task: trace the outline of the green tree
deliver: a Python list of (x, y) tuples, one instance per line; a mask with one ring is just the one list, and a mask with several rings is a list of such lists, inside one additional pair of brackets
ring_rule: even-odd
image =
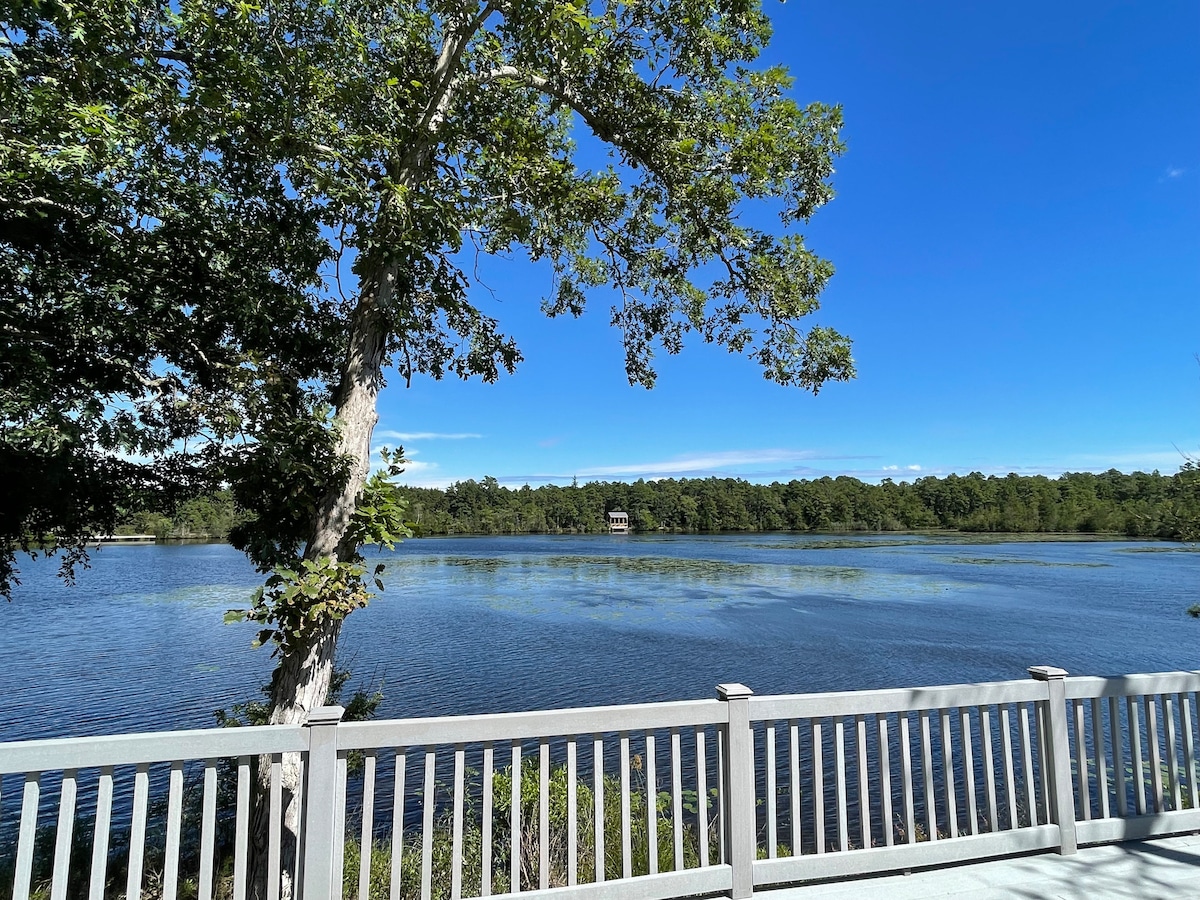
[[(472, 252), (506, 253), (519, 248), (554, 273), (545, 313), (580, 315), (591, 290), (609, 285), (618, 295), (609, 317), (620, 334), (630, 383), (652, 386), (655, 350), (677, 353), (689, 334), (751, 356), (771, 381), (812, 390), (854, 374), (848, 339), (825, 327), (800, 328), (833, 271), (795, 230), (832, 196), (829, 179), (841, 147), (839, 108), (792, 101), (785, 70), (752, 66), (771, 28), (758, 2), (711, 0), (640, 4), (546, 0), (524, 2), (279, 0), (269, 3), (46, 2), (8, 6), (0, 23), (2, 253), (4, 473), (59, 486), (90, 501), (79, 514), (33, 490), (2, 522), (7, 576), (15, 548), (47, 538), (71, 543), (116, 519), (131, 484), (153, 491), (228, 483), (244, 516), (231, 537), (270, 578), (249, 612), (280, 655), (270, 701), (272, 722), (298, 722), (327, 695), (341, 619), (368, 599), (357, 547), (399, 534), (397, 498), (371, 472), (376, 400), (390, 365), (404, 378), (453, 375), (494, 380), (520, 362), (520, 352), (472, 293)], [(755, 200), (779, 221), (758, 228), (746, 205)], [(589, 497), (580, 527), (590, 527), (603, 500)]]

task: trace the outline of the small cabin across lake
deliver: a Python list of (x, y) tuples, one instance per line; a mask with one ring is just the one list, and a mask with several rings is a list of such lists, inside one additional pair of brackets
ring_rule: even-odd
[(607, 512), (607, 520), (610, 533), (615, 534), (625, 534), (629, 533), (629, 517), (626, 512), (618, 511)]

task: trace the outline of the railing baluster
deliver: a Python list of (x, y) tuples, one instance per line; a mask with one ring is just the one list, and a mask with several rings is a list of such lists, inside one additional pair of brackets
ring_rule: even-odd
[(568, 886), (576, 886), (578, 879), (578, 839), (577, 778), (577, 740), (575, 736), (570, 736), (567, 743), (567, 833), (568, 847), (567, 872)]
[[(1192, 723), (1200, 732), (1200, 691), (1184, 695), (1185, 705), (1189, 711), (1189, 724), (1186, 745), (1191, 747), (1198, 736), (1196, 731), (1192, 731)], [(1189, 764), (1189, 776), (1192, 786), (1192, 809), (1200, 808), (1200, 768), (1194, 768)], [(1191, 719), (1191, 709), (1194, 702), (1196, 713), (1196, 720)], [(1200, 754), (1195, 760), (1196, 767), (1200, 767)]]
[[(359, 900), (369, 900), (374, 831), (374, 798), (377, 760), (375, 750), (369, 749), (363, 752), (364, 775), (363, 780), (362, 815), (360, 833), (360, 862), (358, 892)], [(274, 764), (272, 764), (272, 793), (274, 793)], [(278, 869), (278, 861), (272, 863), (272, 873)], [(274, 797), (272, 797), (272, 811), (274, 808)]]
[(646, 786), (647, 846), (648, 874), (657, 874), (658, 870), (657, 798), (655, 737), (653, 732), (648, 730), (645, 734), (645, 762), (644, 766)]
[(395, 758), (392, 829), (392, 847), (390, 881), (390, 900), (400, 900), (402, 888), (402, 861), (403, 851), (404, 817), (406, 801), (405, 790), (407, 759), (405, 750), (397, 750)]
[(1165, 736), (1165, 748), (1167, 756), (1168, 776), (1172, 808), (1177, 811), (1182, 809), (1180, 782), (1176, 743), (1177, 739), (1175, 721), (1174, 702), (1170, 695), (1162, 695)]
[(957, 837), (960, 832), (957, 809), (957, 800), (956, 796), (957, 788), (954, 772), (954, 762), (953, 739), (950, 713), (949, 709), (941, 709), (939, 713), (942, 751), (942, 757), (944, 784), (944, 794), (946, 802), (948, 836), (952, 838)]
[[(66, 900), (77, 794), (77, 771), (73, 769), (64, 771), (60, 791), (59, 810), (54, 859), (51, 892), (51, 900)], [(176, 838), (178, 838), (178, 828), (176, 828)]]
[(714, 807), (717, 816), (718, 858), (719, 863), (723, 864), (727, 863), (727, 851), (726, 824), (728, 816), (727, 804), (728, 800), (725, 789), (726, 780), (725, 775), (725, 732), (719, 726), (716, 730), (717, 746), (717, 788), (718, 792), (717, 801)]
[(432, 896), (434, 817), (436, 801), (436, 782), (435, 778), (436, 768), (436, 752), (434, 746), (427, 746), (425, 752), (425, 761), (423, 789), (424, 793), (423, 802), (421, 882), (421, 900), (431, 900)]
[[(131, 824), (126, 899), (133, 900), (140, 898), (144, 859), (149, 785), (148, 764), (143, 763), (138, 765), (135, 771), (133, 805)], [(235, 900), (244, 900), (236, 894), (236, 881), (235, 883)], [(239, 801), (240, 797), (240, 778), (239, 780)]]
[(812, 756), (813, 760), (813, 788), (812, 792), (814, 815), (814, 833), (816, 844), (816, 853), (821, 854), (826, 853), (824, 800), (825, 796), (825, 789), (823, 767), (823, 749), (822, 726), (819, 719), (812, 719), (811, 723), (813, 746)]
[(1103, 725), (1102, 706), (1099, 698), (1092, 698), (1090, 702), (1092, 723), (1092, 737), (1096, 771), (1096, 789), (1099, 802), (1099, 814), (1101, 818), (1110, 818), (1110, 810), (1108, 790), (1107, 763)]
[(834, 719), (835, 751), (835, 794), (837, 817), (838, 850), (843, 851), (849, 850), (846, 778), (844, 719), (839, 716)]
[[(267, 885), (268, 900), (279, 900), (281, 889), (281, 877), (282, 801), (282, 754), (273, 754), (271, 758), (269, 776), (268, 862)], [(369, 872), (369, 857), (367, 857), (367, 867)], [(374, 758), (372, 753), (371, 762), (373, 767)]]
[[(217, 790), (217, 762), (214, 758), (205, 761), (202, 807), (200, 852), (198, 886), (198, 900), (212, 900), (213, 891), (216, 818)], [(108, 770), (108, 798), (111, 805), (111, 770)], [(97, 839), (100, 834), (100, 821), (98, 812), (97, 821)], [(93, 876), (98, 862), (93, 856)], [(100, 900), (99, 894), (95, 894), (89, 900)], [(104, 774), (101, 778), (101, 788), (104, 788)], [(107, 813), (104, 830), (107, 834)], [(106, 848), (103, 855), (107, 856)]]
[(234, 900), (245, 900), (247, 889), (248, 857), (249, 851), (250, 786), (250, 756), (238, 756), (237, 775), (237, 793), (235, 823), (235, 848), (234, 871)]
[(1019, 822), (1017, 806), (1017, 796), (1016, 775), (1012, 747), (1012, 727), (1010, 706), (1006, 704), (999, 705), (1001, 728), (1001, 747), (1005, 778), (1005, 787), (1009, 818), (1009, 829), (1015, 829), (1019, 827)]
[(30, 893), (40, 794), (40, 773), (35, 772), (26, 774), (21, 810), (13, 892), (13, 900), (28, 900)]
[(877, 718), (877, 730), (880, 752), (880, 779), (881, 817), (885, 846), (892, 846), (894, 842), (892, 816), (892, 799), (890, 750), (888, 734), (888, 720), (886, 715), (880, 714)]
[(969, 708), (960, 708), (960, 732), (963, 750), (964, 786), (967, 802), (967, 811), (969, 819), (969, 827), (971, 835), (978, 834), (978, 814), (970, 714)]
[(996, 776), (991, 724), (991, 706), (984, 705), (977, 708), (980, 724), (982, 759), (984, 774), (985, 799), (987, 804), (988, 830), (993, 833), (999, 831)]
[(179, 860), (182, 814), (183, 774), (183, 761), (174, 761), (171, 765), (169, 780), (167, 822), (162, 893), (162, 900), (175, 900), (178, 888)]
[(1029, 709), (1027, 704), (1021, 702), (1018, 706), (1019, 718), (1019, 734), (1024, 776), (1025, 791), (1028, 808), (1029, 826), (1035, 826), (1039, 824), (1036, 786), (1034, 773), (1030, 734)]
[(1153, 811), (1158, 814), (1164, 810), (1164, 789), (1162, 773), (1162, 763), (1159, 744), (1158, 723), (1158, 706), (1157, 697), (1153, 695), (1143, 695), (1143, 705), (1146, 719), (1147, 739), (1149, 746)]
[(867, 751), (867, 735), (865, 717), (860, 714), (855, 717), (858, 782), (858, 800), (860, 824), (860, 835), (863, 848), (868, 849), (872, 846), (872, 836), (869, 785), (869, 763)]
[(1040, 820), (1045, 823), (1049, 823), (1053, 820), (1049, 812), (1052, 799), (1050, 792), (1050, 772), (1053, 762), (1049, 752), (1047, 737), (1046, 706), (1047, 701), (1040, 701), (1033, 704), (1036, 728), (1037, 744), (1038, 772), (1040, 785), (1039, 804)]
[[(298, 754), (297, 765), (297, 786), (293, 801), (295, 808), (295, 821), (304, 823), (306, 814), (305, 809), (308, 788), (306, 771), (308, 764), (305, 754)], [(299, 886), (303, 884), (303, 855), (302, 851), (303, 841), (297, 841), (296, 851), (290, 868), (293, 881), (293, 885)]]
[(594, 826), (595, 882), (599, 883), (605, 881), (605, 824), (604, 820), (603, 737), (596, 733), (593, 737), (593, 766)]
[(630, 757), (630, 747), (629, 736), (627, 732), (621, 732), (619, 755), (620, 755), (621, 825), (622, 859), (622, 877), (629, 878), (632, 874), (631, 833), (632, 829), (631, 816)]
[[(89, 892), (89, 900), (103, 900), (103, 893), (107, 877), (107, 867), (113, 793), (113, 767), (105, 766), (100, 772), (97, 790), (97, 801), (93, 839), (93, 846)], [(205, 799), (205, 812), (207, 816), (209, 801), (215, 803), (215, 769), (213, 769), (212, 792), (209, 791), (209, 784), (206, 770)], [(208, 896), (203, 893), (204, 882), (202, 873), (200, 884), (201, 888), (200, 900), (210, 900), (211, 892)], [(210, 892), (211, 890), (211, 829), (208, 860), (210, 861)], [(202, 843), (202, 866), (204, 857)]]
[(672, 803), (673, 827), (673, 843), (674, 871), (680, 871), (684, 869), (683, 811), (682, 800), (682, 764), (681, 741), (680, 733), (678, 728), (672, 728), (670, 733), (671, 741)]
[(1189, 695), (1185, 692), (1180, 692), (1177, 696), (1181, 720), (1182, 741), (1184, 749), (1185, 776), (1188, 786), (1188, 808), (1193, 809), (1197, 808), (1196, 778), (1194, 742), (1194, 734), (1192, 728), (1191, 705)]
[(522, 836), (521, 831), (521, 759), (522, 749), (519, 741), (513, 741), (511, 745), (510, 794), (510, 892), (517, 893), (521, 890), (520, 881)]
[(898, 715), (902, 767), (901, 774), (906, 836), (906, 842), (911, 844), (917, 842), (915, 812), (914, 783), (912, 773), (910, 721), (907, 711), (902, 711)]
[(1147, 811), (1145, 792), (1145, 777), (1138, 712), (1138, 706), (1135, 696), (1126, 696), (1126, 707), (1128, 726), (1130, 734), (1130, 750), (1132, 767), (1135, 807), (1138, 815), (1144, 815)]
[(802, 852), (802, 822), (799, 739), (799, 729), (798, 722), (793, 719), (788, 722), (789, 736), (789, 783), (791, 823), (790, 830), (792, 856), (800, 856)]
[[(462, 895), (463, 831), (463, 824), (465, 792), (465, 746), (460, 743), (455, 745), (452, 797), (451, 899), (458, 900)], [(365, 892), (360, 895), (360, 900), (367, 900)], [(366, 816), (366, 807), (364, 801), (364, 821)]]
[(482, 805), (481, 866), (481, 897), (487, 897), (491, 895), (492, 864), (494, 765), (494, 745), (488, 741), (483, 747)]
[(542, 738), (539, 748), (539, 886), (543, 890), (549, 887), (549, 842), (550, 836), (549, 803), (550, 755), (549, 739)]
[(346, 802), (348, 783), (348, 758), (346, 752), (339, 752), (335, 760), (333, 841), (332, 845), (333, 865), (332, 883), (334, 891), (339, 895), (343, 893), (345, 853), (346, 815)]
[(698, 847), (700, 867), (706, 867), (710, 864), (709, 855), (709, 835), (707, 772), (707, 763), (705, 741), (705, 729), (702, 725), (695, 727), (697, 788)]
[(1113, 696), (1109, 698), (1109, 717), (1111, 744), (1113, 755), (1113, 766), (1118, 815), (1123, 818), (1128, 815), (1128, 804), (1126, 782), (1124, 772), (1124, 751), (1120, 719), (1120, 709), (1117, 697)]
[(930, 721), (930, 710), (920, 710), (919, 717), (919, 722), (921, 734), (924, 797), (926, 810), (926, 821), (929, 842), (938, 840), (935, 792), (935, 785), (933, 773), (933, 760)]
[(1080, 816), (1085, 821), (1091, 819), (1091, 806), (1084, 711), (1083, 704), (1075, 699), (1068, 700), (1070, 716), (1073, 723), (1075, 742), (1076, 787), (1076, 798)]
[(776, 736), (774, 722), (768, 722), (765, 729), (765, 764), (766, 798), (767, 858), (772, 859), (777, 857), (778, 834), (777, 829), (777, 794), (776, 771)]

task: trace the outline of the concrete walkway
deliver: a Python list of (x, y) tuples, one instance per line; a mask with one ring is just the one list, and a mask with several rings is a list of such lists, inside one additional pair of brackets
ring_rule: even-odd
[(833, 882), (815, 886), (755, 890), (755, 900), (858, 900), (865, 897), (886, 900), (925, 900), (930, 897), (969, 900), (1100, 900), (1105, 897), (1126, 900), (1180, 900), (1200, 897), (1200, 835), (1188, 835), (1162, 839), (1085, 848), (1072, 857), (1049, 853), (913, 872), (909, 875), (897, 875)]

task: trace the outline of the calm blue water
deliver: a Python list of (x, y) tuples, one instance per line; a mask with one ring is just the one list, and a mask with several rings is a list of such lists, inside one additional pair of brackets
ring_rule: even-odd
[[(915, 685), (1025, 677), (1028, 664), (1057, 664), (1078, 675), (1196, 668), (1200, 623), (1185, 616), (1200, 587), (1200, 554), (1174, 544), (1122, 542), (978, 542), (959, 537), (724, 535), (718, 536), (547, 537), (420, 539), (386, 555), (388, 591), (347, 621), (340, 647), (360, 680), (383, 682), (385, 717), (518, 710), (558, 706), (709, 697), (718, 681), (742, 681), (760, 693)], [(243, 606), (259, 578), (239, 554), (224, 545), (104, 547), (72, 588), (58, 581), (54, 561), (25, 561), (15, 599), (0, 608), (0, 650), (7, 696), (0, 708), (0, 740), (209, 726), (214, 710), (254, 696), (273, 666), (268, 650), (250, 649), (254, 626), (221, 624), (225, 609)]]

